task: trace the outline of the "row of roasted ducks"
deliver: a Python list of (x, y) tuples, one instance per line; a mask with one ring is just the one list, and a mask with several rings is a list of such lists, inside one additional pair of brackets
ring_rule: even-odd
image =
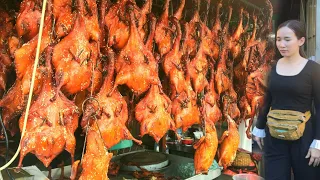
[[(154, 137), (157, 142), (170, 129), (174, 129), (182, 126), (184, 130), (193, 124), (200, 123), (200, 114), (205, 111), (200, 112), (196, 102), (196, 94), (202, 91), (192, 87), (190, 78), (193, 80), (193, 85), (205, 86), (206, 75), (201, 68), (207, 69), (200, 63), (209, 63), (200, 56), (205, 56), (201, 52), (194, 56), (203, 61), (195, 61), (194, 66), (190, 71), (195, 71), (194, 78), (186, 77), (183, 71), (179, 67), (181, 63), (172, 61), (176, 59), (180, 60), (182, 55), (164, 64), (164, 71), (166, 64), (170, 66), (167, 74), (175, 87), (172, 105), (170, 99), (162, 91), (160, 80), (158, 76), (158, 63), (151, 50), (154, 33), (150, 31), (146, 43), (141, 39), (139, 28), (135, 23), (137, 6), (131, 3), (125, 3), (129, 10), (129, 38), (114, 61), (115, 56), (111, 50), (104, 48), (103, 53), (108, 55), (107, 65), (98, 60), (100, 48), (104, 42), (99, 38), (101, 34), (98, 21), (98, 9), (95, 1), (78, 0), (79, 10), (74, 14), (70, 13), (66, 5), (60, 12), (55, 12), (56, 7), (49, 4), (44, 31), (41, 43), (41, 50), (47, 60), (42, 62), (38, 69), (35, 90), (37, 97), (33, 103), (27, 123), (27, 131), (21, 142), (22, 148), (21, 152), (20, 165), (25, 154), (32, 152), (47, 166), (55, 156), (65, 149), (73, 156), (75, 144), (73, 133), (77, 127), (79, 115), (76, 106), (61, 93), (60, 88), (66, 92), (72, 94), (90, 87), (91, 92), (98, 92), (93, 99), (87, 101), (81, 126), (85, 128), (90, 124), (90, 130), (102, 137), (104, 146), (108, 148), (125, 138), (133, 138), (125, 125), (128, 118), (128, 112), (126, 103), (117, 89), (117, 84), (125, 84), (139, 94), (148, 91), (146, 95), (135, 107), (136, 118), (141, 124), (141, 135), (148, 134)], [(8, 120), (19, 116), (24, 110), (26, 100), (24, 95), (28, 94), (33, 60), (38, 36), (35, 36), (22, 46), (20, 39), (11, 36), (8, 41), (10, 53), (14, 56), (14, 61), (17, 78), (14, 85), (0, 103), (3, 108), (3, 118), (7, 125), (12, 129), (16, 128), (13, 123)], [(19, 17), (29, 17), (23, 19), (22, 24), (29, 20), (35, 20), (36, 14), (37, 1), (26, 0), (21, 3), (20, 13), (17, 20), (16, 26), (26, 30), (33, 24), (19, 26)], [(121, 23), (121, 12), (119, 15), (119, 5), (125, 1), (121, 1), (115, 5), (111, 6), (107, 14), (118, 15), (118, 18), (106, 18), (104, 22), (116, 19), (112, 24)], [(180, 26), (177, 20), (173, 20), (178, 33), (174, 44), (179, 44), (181, 37)], [(61, 13), (54, 23), (62, 28), (52, 32), (54, 22), (50, 13)], [(104, 67), (108, 68), (108, 74), (101, 88), (99, 81), (102, 76), (102, 71)], [(75, 18), (73, 26), (68, 26), (60, 19), (66, 17)], [(53, 40), (59, 36), (59, 32), (64, 33), (62, 40), (57, 43)], [(204, 147), (200, 160), (204, 160), (208, 150)], [(208, 139), (200, 141), (206, 146), (207, 142), (211, 145), (213, 141)], [(205, 39), (204, 26), (201, 26), (201, 38)], [(95, 172), (96, 166), (91, 166), (87, 173)], [(207, 104), (209, 109), (216, 105), (215, 101)], [(112, 7), (118, 7), (117, 12), (111, 13)], [(127, 29), (120, 26), (115, 29), (121, 31)], [(212, 70), (211, 82), (216, 79)], [(55, 74), (54, 84), (51, 79), (51, 74)], [(96, 136), (90, 135), (93, 139), (89, 141), (97, 141)], [(118, 73), (114, 82), (114, 69)], [(215, 92), (214, 83), (211, 83), (211, 89)], [(175, 117), (175, 123), (171, 117), (171, 112)], [(101, 158), (101, 161), (88, 163), (98, 163), (107, 158)], [(112, 27), (107, 25), (110, 34)], [(197, 52), (204, 46), (200, 44)], [(55, 73), (50, 69), (52, 63)], [(7, 23), (12, 22), (8, 16)], [(141, 143), (141, 141), (134, 139), (137, 143)], [(213, 161), (212, 153), (209, 158)], [(209, 122), (206, 127), (211, 127)], [(27, 30), (28, 34), (33, 31)], [(228, 10), (230, 15), (232, 10)], [(121, 38), (125, 35), (121, 33)], [(225, 79), (230, 79), (226, 75)], [(20, 127), (22, 121), (20, 117)], [(217, 114), (212, 115), (216, 118)], [(88, 146), (87, 151), (91, 150)], [(55, 44), (52, 48), (51, 44)], [(234, 144), (230, 142), (226, 144)]]
[[(185, 35), (183, 48), (179, 47), (182, 35), (179, 21), (184, 4), (183, 0), (172, 21), (176, 30), (176, 36), (173, 40), (169, 32), (157, 33), (158, 29), (168, 29), (169, 24), (168, 9), (168, 0), (165, 3), (165, 9), (157, 24), (151, 17), (150, 32), (144, 43), (142, 36), (144, 29), (140, 29), (146, 22), (146, 14), (151, 11), (152, 0), (148, 0), (140, 10), (132, 1), (122, 0), (113, 5), (107, 1), (102, 1), (99, 8), (94, 0), (86, 0), (72, 1), (62, 0), (55, 1), (47, 7), (46, 25), (42, 37), (41, 52), (51, 43), (56, 43), (52, 58), (58, 89), (62, 88), (64, 93), (73, 94), (87, 89), (93, 93), (100, 89), (102, 80), (102, 73), (106, 67), (100, 56), (100, 49), (105, 46), (104, 35), (105, 31), (101, 31), (99, 27), (107, 27), (109, 41), (119, 38), (123, 39), (123, 45), (117, 59), (115, 67), (117, 72), (115, 84), (111, 91), (121, 84), (125, 84), (137, 94), (141, 94), (147, 91), (152, 83), (160, 85), (158, 74), (158, 64), (157, 55), (151, 51), (154, 39), (159, 49), (162, 66), (171, 86), (171, 100), (179, 94), (180, 104), (185, 105), (198, 94), (206, 89), (208, 96), (204, 102), (213, 107), (211, 121), (215, 122), (222, 116), (217, 101), (221, 101), (223, 105), (223, 114), (228, 114), (235, 119), (241, 115), (236, 103), (239, 97), (245, 95), (245, 84), (235, 84), (233, 79), (246, 83), (250, 73), (245, 70), (250, 60), (245, 58), (236, 67), (233, 73), (228, 64), (233, 61), (228, 60), (228, 52), (235, 46), (229, 45), (222, 47), (222, 51), (212, 50), (211, 45), (216, 45), (213, 39), (219, 39), (217, 33), (221, 31), (220, 15), (219, 11), (222, 6), (222, 1), (218, 1), (216, 21), (213, 27), (217, 28), (210, 33), (204, 23), (199, 18), (199, 10), (195, 11), (194, 18), (189, 23), (185, 24)], [(17, 80), (0, 104), (4, 108), (3, 118), (8, 130), (14, 134), (17, 130), (11, 121), (22, 112), (25, 106), (25, 100), (24, 95), (28, 94), (35, 50), (38, 37), (35, 33), (38, 27), (34, 23), (39, 15), (39, 8), (42, 4), (37, 0), (24, 0), (21, 4), (19, 17), (15, 26), (19, 35), (27, 42), (21, 46), (21, 39), (10, 35), (7, 40), (9, 47), (6, 51), (14, 57), (14, 63), (17, 76)], [(228, 33), (223, 33), (223, 43), (237, 41), (246, 28), (242, 28), (242, 12), (241, 8), (239, 25), (231, 37)], [(253, 15), (254, 27), (252, 35), (246, 44), (248, 49), (253, 44), (262, 44), (259, 50), (264, 48), (265, 41), (257, 42), (256, 37), (257, 18)], [(35, 94), (39, 93), (41, 85), (42, 67), (39, 67), (35, 84)], [(163, 43), (157, 40), (157, 35), (169, 39), (165, 40), (167, 52), (162, 53), (161, 47)], [(8, 35), (13, 25), (12, 17), (5, 18), (8, 27), (4, 34)], [(229, 7), (228, 19), (223, 28), (223, 32), (228, 32), (230, 18), (233, 8)], [(130, 6), (132, 10), (131, 17), (125, 21), (123, 20), (126, 16), (122, 14)], [(195, 42), (194, 33), (200, 27), (200, 44)], [(1, 84), (5, 87), (5, 75), (9, 65), (5, 64)], [(217, 54), (220, 58), (219, 62), (208, 61), (207, 55), (216, 59)], [(75, 12), (71, 11), (74, 6), (73, 2), (78, 2), (79, 11)], [(102, 21), (98, 21), (98, 10), (102, 14), (107, 13)], [(242, 98), (249, 105), (254, 96)], [(238, 95), (234, 89), (242, 89), (242, 95)], [(247, 54), (252, 51), (246, 50), (244, 57), (253, 57)], [(193, 58), (182, 58), (194, 53)], [(140, 16), (138, 26), (134, 22)], [(53, 39), (64, 38), (57, 43)], [(107, 44), (117, 48), (121, 48), (108, 42)], [(215, 62), (217, 66), (212, 65), (210, 73), (209, 66)], [(254, 61), (259, 66), (261, 59)], [(166, 26), (162, 26), (162, 21), (166, 21)], [(10, 63), (10, 58), (7, 54), (7, 59)], [(206, 79), (209, 74), (210, 82)], [(197, 51), (193, 50), (198, 45)], [(251, 72), (259, 68), (255, 67)], [(248, 115), (253, 113), (241, 113)], [(108, 24), (112, 19), (113, 23)], [(254, 88), (254, 92), (259, 91)], [(208, 110), (206, 114), (212, 111)]]

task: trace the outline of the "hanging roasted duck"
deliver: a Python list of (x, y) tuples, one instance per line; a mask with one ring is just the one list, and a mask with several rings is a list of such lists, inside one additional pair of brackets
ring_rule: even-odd
[(16, 29), (18, 36), (23, 38), (23, 40), (27, 42), (33, 38), (38, 34), (40, 21), (41, 14), (42, 2), (41, 0), (23, 0), (20, 5), (20, 8), (18, 16), (16, 22)]
[[(110, 161), (112, 157), (112, 153), (108, 153), (103, 140), (95, 124), (93, 126), (88, 132), (87, 136), (86, 151), (81, 162), (81, 166), (79, 160), (74, 163), (73, 162), (72, 168), (71, 175), (70, 179), (73, 180), (90, 180), (88, 179), (97, 180), (109, 180), (108, 175), (108, 169)], [(79, 176), (78, 172), (78, 169), (82, 169), (82, 171)], [(80, 165), (81, 167), (78, 166)]]
[[(18, 167), (22, 167), (22, 161), (26, 155), (30, 152), (36, 155), (39, 160), (47, 167), (56, 156), (61, 153), (64, 149), (70, 153), (73, 162), (76, 141), (73, 133), (77, 129), (79, 114), (77, 108), (74, 103), (66, 98), (63, 93), (59, 91), (58, 92), (53, 88), (54, 83), (52, 79), (53, 72), (51, 67), (52, 47), (48, 47), (46, 55), (46, 63), (47, 71), (44, 82), (39, 97), (32, 103), (27, 121), (25, 133), (21, 140), (21, 144), (20, 157)], [(19, 121), (20, 131), (23, 128), (24, 114)]]
[(90, 98), (86, 104), (83, 117), (81, 123), (82, 128), (85, 130), (90, 126), (96, 123), (98, 128), (105, 143), (106, 148), (110, 148), (118, 143), (124, 139), (131, 139), (139, 144), (143, 143), (132, 136), (130, 132), (125, 125), (128, 119), (128, 113), (127, 104), (125, 100), (117, 89), (111, 92), (113, 86), (114, 76), (114, 68), (115, 54), (108, 49), (108, 57), (109, 61), (108, 68), (108, 74), (98, 94), (91, 99)]
[(271, 47), (269, 46), (266, 51), (266, 52), (262, 58), (262, 62), (263, 64), (255, 71), (250, 74), (247, 79), (247, 83), (245, 88), (246, 90), (246, 97), (250, 103), (251, 109), (250, 120), (247, 129), (246, 133), (248, 138), (251, 138), (251, 128), (253, 121), (254, 117), (259, 109), (261, 109), (263, 105), (264, 100), (264, 96), (267, 88), (267, 81), (268, 75), (271, 70), (271, 66), (270, 63), (273, 59), (274, 54), (274, 50), (272, 46)]
[[(232, 36), (229, 38), (231, 38), (229, 42), (230, 42), (229, 47), (230, 47), (231, 55), (231, 59), (234, 60), (239, 56), (242, 51), (241, 46), (240, 39), (242, 34), (247, 31), (247, 30), (249, 26), (249, 13), (243, 11), (243, 7), (241, 7), (239, 11), (239, 20), (238, 25)], [(243, 28), (243, 15), (244, 13), (247, 19), (245, 26)]]
[(189, 75), (187, 75), (186, 78), (187, 87), (187, 91), (186, 92), (182, 92), (172, 100), (172, 113), (174, 117), (176, 128), (181, 128), (184, 132), (188, 130), (188, 128), (192, 126), (194, 124), (200, 124), (200, 113), (199, 109), (197, 105), (197, 98), (196, 94), (193, 90), (191, 85), (191, 81)]
[(185, 79), (184, 64), (182, 60), (183, 53), (181, 48), (180, 43), (182, 36), (181, 28), (180, 24), (176, 18), (172, 18), (172, 22), (173, 22), (176, 28), (176, 35), (173, 47), (168, 53), (164, 55), (162, 65), (165, 73), (167, 77), (169, 77), (170, 82), (171, 86), (171, 92), (174, 96), (181, 93), (183, 91), (187, 92), (187, 83)]
[(222, 117), (222, 115), (219, 104), (219, 100), (220, 98), (216, 92), (215, 86), (215, 82), (214, 77), (215, 79), (213, 67), (210, 73), (211, 74), (211, 78), (209, 84), (206, 88), (206, 93), (205, 93), (202, 105), (203, 106), (202, 110), (202, 114), (205, 120), (210, 123), (210, 122), (214, 124), (219, 121)]
[(210, 121), (206, 121), (205, 124), (205, 136), (201, 137), (200, 140), (193, 145), (194, 149), (196, 149), (194, 157), (194, 160), (195, 174), (207, 174), (210, 167), (214, 161), (218, 146), (218, 141), (216, 129), (214, 124)]
[(56, 0), (54, 1), (53, 2), (53, 13), (55, 21), (55, 28), (54, 26), (55, 32), (55, 37), (59, 39), (65, 36), (71, 31), (74, 24), (74, 21), (76, 17), (77, 5), (77, 1), (73, 0)]
[(201, 21), (199, 13), (200, 9), (200, 0), (193, 0), (194, 4), (195, 2), (194, 10), (194, 14), (191, 20), (187, 23), (188, 29), (186, 32), (186, 34), (184, 42), (184, 48), (183, 50), (184, 54), (188, 54), (192, 56), (195, 56), (196, 53), (198, 48), (197, 48), (200, 42), (199, 41), (201, 38), (197, 32), (198, 32), (197, 29), (199, 23), (202, 23), (199, 21)]
[[(20, 48), (20, 40), (13, 36), (9, 40), (9, 46), (11, 55), (14, 55), (14, 61), (17, 78), (14, 84), (0, 101), (0, 107), (2, 107), (2, 116), (4, 123), (7, 128), (13, 136), (18, 130), (17, 123), (18, 123), (18, 119), (22, 112), (23, 112), (26, 105), (27, 96), (30, 90), (30, 86), (34, 60), (38, 38), (38, 34), (36, 36), (22, 46)], [(48, 1), (47, 12), (45, 18), (45, 20), (49, 23), (44, 27), (43, 32), (42, 39), (40, 48), (40, 52), (43, 52), (46, 47), (52, 42), (52, 36), (51, 1)], [(43, 84), (44, 73), (46, 72), (46, 68), (40, 64), (36, 71), (36, 77), (34, 83), (34, 99), (38, 96)], [(21, 6), (25, 6), (22, 3)]]
[[(87, 89), (90, 85), (92, 81), (92, 76), (94, 72), (98, 62), (99, 48), (98, 44), (100, 40), (99, 38), (100, 32), (97, 16), (97, 9), (96, 5), (93, 0), (78, 0), (79, 8), (74, 24), (72, 31), (57, 44), (54, 49), (52, 60), (53, 64), (55, 68), (55, 76), (57, 84), (57, 89), (63, 88), (61, 89), (68, 94), (74, 94), (80, 91)], [(86, 3), (90, 4), (89, 10), (85, 5)]]
[(145, 33), (143, 25), (144, 26), (147, 20), (146, 15), (151, 12), (152, 2), (152, 0), (148, 0), (141, 9), (135, 4), (135, 1), (131, 0), (120, 0), (109, 8), (104, 19), (105, 21), (108, 43), (107, 41), (108, 46), (113, 47), (119, 50), (120, 50), (125, 47), (131, 35), (130, 26), (130, 16), (127, 12), (127, 4), (130, 3), (134, 10), (133, 10), (138, 22), (137, 26), (139, 30), (138, 31), (143, 34), (142, 35), (142, 41), (144, 38)]
[(129, 5), (127, 5), (130, 16), (130, 35), (129, 39), (127, 43), (118, 56), (115, 64), (117, 73), (114, 85), (112, 92), (116, 89), (118, 85), (126, 84), (134, 93), (139, 94), (145, 92), (149, 89), (152, 84), (158, 85), (160, 81), (158, 79), (158, 66), (157, 62), (154, 57), (152, 52), (147, 48), (140, 36), (135, 22), (134, 7), (130, 2)]
[(238, 130), (237, 125), (233, 119), (232, 120), (230, 116), (227, 116), (228, 128), (228, 130), (223, 132), (221, 139), (219, 141), (220, 147), (219, 145), (218, 155), (219, 159), (218, 164), (224, 168), (225, 169), (232, 164), (236, 156), (237, 151), (240, 140), (240, 138)]
[(216, 74), (215, 79), (217, 91), (218, 95), (220, 96), (221, 94), (229, 89), (232, 83), (230, 79), (230, 77), (233, 72), (228, 68), (227, 67), (228, 54), (229, 50), (228, 45), (230, 38), (229, 29), (229, 25), (232, 13), (232, 8), (230, 5), (229, 7), (227, 19), (221, 33), (220, 33), (219, 37), (221, 38), (219, 54), (219, 60), (216, 69)]
[[(9, 39), (13, 39), (9, 37), (14, 26), (14, 18), (10, 16), (10, 14), (4, 10), (0, 8), (0, 25), (1, 23), (0, 30), (0, 50), (1, 48), (0, 57), (0, 96), (1, 98), (3, 94), (7, 88), (7, 83), (8, 77), (12, 70), (12, 65), (11, 52), (12, 48), (9, 46), (12, 46), (13, 40)], [(19, 40), (17, 43), (19, 44)]]
[[(173, 41), (173, 34), (175, 30), (176, 26), (171, 27), (171, 21), (169, 18), (169, 4), (170, 0), (165, 0), (164, 2), (163, 11), (157, 22), (155, 33), (155, 41), (158, 47), (158, 51), (159, 51), (161, 57), (165, 55), (167, 53), (172, 49)], [(181, 19), (183, 10), (185, 4), (185, 0), (181, 0), (178, 8), (174, 14), (173, 17), (177, 19), (178, 21)]]
[[(17, 78), (21, 80), (29, 69), (33, 69), (32, 68), (34, 61), (38, 39), (38, 34), (37, 34), (29, 41), (28, 41), (24, 44), (18, 49), (14, 52), (14, 62)], [(53, 22), (54, 22), (51, 16), (52, 12), (52, 5), (50, 1), (49, 0), (47, 7), (45, 19), (45, 22), (48, 22), (44, 27), (42, 36), (41, 41), (40, 49), (40, 53), (43, 52), (46, 47), (52, 42), (53, 42), (52, 31)]]
[(175, 131), (175, 125), (171, 116), (171, 100), (160, 90), (158, 85), (152, 85), (149, 91), (145, 97), (138, 103), (135, 109), (135, 115), (136, 119), (140, 122), (140, 132), (141, 136), (148, 134), (154, 138), (157, 144), (161, 138), (166, 134), (169, 129)]
[(220, 10), (222, 6), (222, 2), (220, 1), (218, 1), (216, 9), (216, 13), (215, 22), (211, 30), (207, 27), (207, 18), (209, 10), (211, 0), (207, 0), (207, 12), (205, 18), (206, 19), (202, 22), (202, 28), (206, 31), (204, 36), (206, 37), (202, 38), (203, 47), (203, 51), (206, 56), (210, 57), (210, 58), (212, 62), (210, 63), (214, 63), (218, 60), (219, 52), (219, 40), (218, 35), (219, 31), (221, 31), (220, 12)]
[(204, 27), (205, 25), (198, 24), (198, 26), (200, 33), (200, 40), (199, 45), (197, 49), (197, 51), (193, 59), (187, 65), (187, 71), (188, 75), (190, 75), (194, 91), (197, 94), (201, 93), (208, 84), (208, 79), (207, 81), (206, 77), (208, 70), (208, 61), (206, 56), (204, 52), (204, 39), (206, 38), (205, 33)]

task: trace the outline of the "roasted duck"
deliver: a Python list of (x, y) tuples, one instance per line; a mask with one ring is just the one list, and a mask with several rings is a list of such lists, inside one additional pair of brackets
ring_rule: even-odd
[(15, 46), (13, 42), (13, 39), (9, 37), (14, 26), (14, 18), (9, 16), (11, 15), (4, 10), (0, 8), (0, 37), (1, 42), (0, 43), (0, 50), (1, 48), (0, 57), (0, 98), (7, 89), (7, 82), (9, 74), (12, 70), (12, 60), (10, 55), (13, 50), (15, 49), (11, 46), (13, 46), (17, 47), (19, 44), (19, 40)]
[(201, 137), (201, 139), (192, 146), (196, 149), (194, 157), (194, 160), (195, 174), (201, 174), (199, 173), (207, 174), (209, 169), (213, 162), (215, 157), (218, 146), (218, 141), (216, 129), (214, 124), (210, 122), (206, 122), (205, 127), (205, 136)]
[(187, 92), (187, 83), (185, 79), (184, 64), (182, 61), (183, 52), (180, 48), (180, 41), (182, 37), (181, 28), (179, 23), (177, 19), (173, 18), (172, 21), (175, 25), (177, 34), (174, 42), (173, 47), (168, 53), (164, 55), (163, 60), (163, 67), (165, 74), (169, 77), (171, 86), (171, 91), (175, 91), (171, 94), (178, 94), (182, 92), (183, 91)]
[(156, 26), (155, 33), (155, 42), (156, 42), (158, 46), (158, 50), (160, 54), (160, 56), (162, 56), (168, 52), (169, 52), (172, 46), (172, 33), (169, 28), (169, 4), (170, 0), (165, 0), (164, 2), (163, 11), (162, 15), (159, 18)]
[(133, 9), (135, 7), (132, 5), (127, 5), (130, 12), (130, 36), (128, 41), (124, 48), (121, 51), (117, 59), (116, 64), (116, 71), (117, 73), (114, 86), (111, 94), (117, 87), (119, 85), (125, 84), (137, 94), (140, 94), (147, 91), (152, 83), (158, 85), (160, 81), (158, 79), (158, 66), (156, 61), (152, 53), (146, 46), (143, 42), (139, 34), (135, 21), (135, 17)]
[[(37, 46), (38, 40), (38, 35), (36, 34), (31, 40), (21, 46), (21, 48), (17, 49), (14, 53), (14, 63), (17, 76), (18, 79), (23, 79), (23, 77), (26, 73), (33, 65)], [(52, 24), (53, 22), (51, 18), (52, 11), (51, 9), (50, 0), (48, 3), (47, 9), (47, 13), (45, 18), (45, 22), (49, 22), (44, 26), (41, 42), (40, 49), (40, 53), (44, 51), (44, 50), (49, 44), (53, 42), (52, 29)]]
[[(57, 44), (54, 49), (52, 60), (53, 64), (55, 68), (55, 77), (58, 85), (57, 89), (62, 88), (63, 91), (69, 94), (74, 94), (78, 92), (86, 89), (90, 86), (93, 72), (96, 67), (99, 48), (97, 43), (100, 41), (99, 36), (99, 28), (98, 21), (96, 16), (97, 8), (93, 1), (88, 2), (87, 0), (79, 0), (79, 12), (77, 13), (73, 28), (70, 33)], [(85, 7), (84, 1), (91, 5), (89, 9)]]
[(143, 143), (135, 138), (131, 135), (125, 124), (128, 119), (128, 113), (127, 104), (125, 100), (116, 88), (112, 93), (110, 93), (113, 86), (115, 55), (110, 49), (108, 56), (109, 61), (108, 70), (108, 74), (98, 94), (92, 99), (87, 102), (85, 108), (83, 117), (81, 123), (82, 128), (87, 129), (89, 124), (89, 126), (96, 124), (97, 128), (99, 128), (97, 132), (101, 131), (101, 135), (104, 141), (106, 148), (110, 148), (118, 143), (123, 139), (131, 139), (139, 144)]
[(222, 114), (219, 105), (219, 97), (217, 93), (216, 94), (215, 86), (214, 73), (212, 69), (211, 72), (211, 77), (210, 82), (206, 89), (206, 92), (204, 97), (203, 102), (202, 114), (206, 120), (207, 121), (215, 124), (218, 121), (222, 118)]
[[(88, 131), (86, 148), (86, 152), (83, 157), (82, 162), (82, 171), (79, 180), (90, 180), (88, 179), (97, 180), (109, 180), (108, 175), (108, 169), (110, 161), (112, 157), (112, 153), (108, 153), (103, 140), (101, 137), (97, 128), (94, 123), (93, 128)], [(72, 166), (72, 171), (70, 179), (73, 180), (78, 179), (77, 177), (79, 161), (76, 161)]]
[[(27, 121), (25, 134), (22, 136), (21, 143), (20, 158), (18, 167), (22, 167), (22, 161), (25, 155), (30, 152), (35, 154), (38, 158), (47, 167), (55, 157), (65, 149), (70, 153), (73, 161), (76, 140), (73, 134), (78, 125), (79, 114), (77, 108), (74, 103), (67, 99), (60, 91), (56, 92), (53, 87), (51, 63), (52, 51), (52, 47), (48, 47), (46, 58), (47, 73), (45, 77), (44, 84), (37, 100), (32, 104)], [(23, 128), (24, 114), (19, 121), (20, 131)]]
[(28, 41), (35, 37), (38, 33), (40, 21), (41, 13), (42, 1), (38, 0), (23, 0), (20, 5), (20, 9), (19, 14), (16, 21), (16, 30), (20, 38), (22, 36), (25, 41)]
[(204, 25), (202, 26), (197, 26), (199, 27), (201, 32), (200, 35), (201, 41), (198, 48), (195, 56), (187, 65), (187, 71), (188, 75), (190, 75), (192, 82), (193, 88), (196, 94), (201, 93), (208, 84), (208, 79), (207, 81), (206, 77), (208, 70), (208, 62), (205, 54), (204, 53), (204, 39), (206, 38), (205, 34)]
[(224, 132), (219, 142), (220, 146), (219, 147), (218, 153), (219, 159), (219, 165), (224, 167), (223, 168), (225, 169), (232, 164), (236, 156), (236, 154), (240, 140), (240, 138), (238, 130), (237, 125), (233, 119), (232, 120), (230, 116), (227, 116), (228, 126), (228, 130)]
[(155, 140), (158, 143), (161, 138), (166, 134), (169, 129), (175, 131), (175, 125), (171, 117), (171, 100), (160, 90), (158, 85), (152, 85), (148, 93), (137, 105), (135, 109), (135, 116), (137, 120), (141, 123), (140, 130), (141, 136), (148, 134), (152, 136)]
[(63, 37), (67, 35), (72, 29), (73, 24), (76, 17), (76, 11), (77, 1), (73, 0), (54, 0), (53, 3), (53, 11), (54, 19), (56, 20), (55, 25), (55, 35), (58, 39)]
[(125, 47), (131, 35), (130, 28), (129, 23), (130, 25), (130, 16), (127, 11), (128, 3), (132, 5), (129, 6), (133, 6), (133, 10), (138, 22), (138, 32), (141, 33), (141, 39), (144, 40), (145, 34), (144, 26), (147, 20), (146, 15), (151, 12), (152, 0), (147, 0), (142, 9), (137, 6), (133, 0), (121, 0), (112, 5), (106, 14), (105, 19), (104, 17), (107, 32), (108, 40), (108, 46), (113, 47), (120, 50)]
[(182, 127), (183, 132), (184, 131), (188, 130), (189, 127), (194, 124), (200, 124), (200, 112), (197, 105), (196, 100), (196, 95), (191, 86), (190, 77), (186, 76), (187, 88), (187, 92), (183, 92), (173, 99), (172, 108), (172, 113), (174, 117), (176, 128), (178, 128)]

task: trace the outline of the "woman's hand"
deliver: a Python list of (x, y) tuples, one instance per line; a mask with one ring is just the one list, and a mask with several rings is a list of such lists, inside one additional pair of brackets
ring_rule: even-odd
[(309, 150), (306, 156), (306, 158), (310, 158), (309, 162), (309, 166), (311, 166), (313, 164), (314, 167), (319, 165), (320, 161), (320, 150), (319, 150), (315, 148), (309, 148)]
[(254, 139), (257, 143), (260, 148), (261, 150), (263, 145), (264, 146), (263, 138), (262, 138), (255, 136), (254, 135)]

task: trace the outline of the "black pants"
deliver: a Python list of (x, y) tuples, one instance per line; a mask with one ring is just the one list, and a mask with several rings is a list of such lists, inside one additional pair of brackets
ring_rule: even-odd
[(320, 168), (318, 167), (309, 166), (309, 157), (307, 160), (305, 157), (313, 140), (313, 133), (312, 122), (309, 120), (306, 124), (304, 135), (298, 140), (294, 141), (287, 141), (278, 139), (271, 137), (268, 128), (266, 128), (266, 136), (264, 139), (265, 173), (265, 180), (291, 180), (291, 171), (293, 171), (294, 176), (294, 180), (320, 180)]

